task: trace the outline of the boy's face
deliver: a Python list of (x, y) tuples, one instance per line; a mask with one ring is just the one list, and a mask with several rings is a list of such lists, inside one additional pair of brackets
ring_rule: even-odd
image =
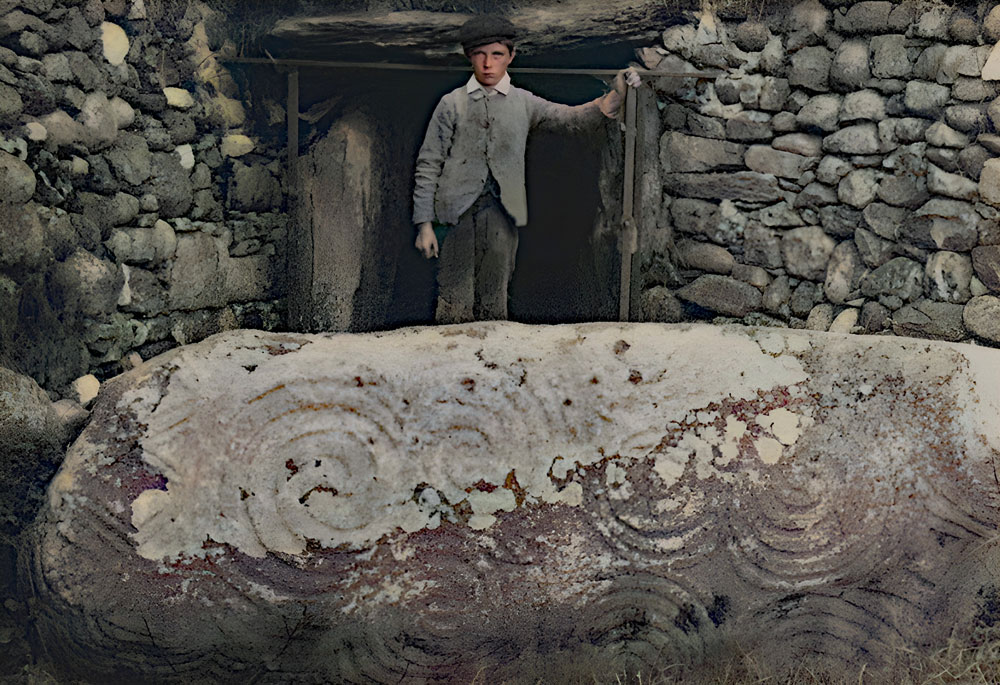
[(473, 67), (476, 78), (482, 86), (493, 87), (498, 83), (506, 73), (508, 67), (514, 57), (514, 53), (503, 44), (498, 42), (488, 44), (474, 48), (467, 54)]

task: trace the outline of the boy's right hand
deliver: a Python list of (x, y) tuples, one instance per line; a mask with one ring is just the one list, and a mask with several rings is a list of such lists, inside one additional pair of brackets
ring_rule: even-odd
[(427, 259), (439, 257), (439, 247), (437, 238), (434, 232), (432, 222), (425, 222), (420, 224), (415, 244), (416, 249)]

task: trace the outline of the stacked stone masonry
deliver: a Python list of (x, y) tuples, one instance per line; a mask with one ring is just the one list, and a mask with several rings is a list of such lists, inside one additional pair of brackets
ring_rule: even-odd
[(1000, 104), (996, 79), (1000, 79), (1000, 8), (991, 3), (974, 6), (911, 1), (820, 2), (809, 0), (752, 16), (698, 14), (664, 31), (662, 44), (639, 51), (645, 67), (671, 71), (716, 70), (715, 79), (661, 77), (654, 81), (663, 130), (659, 151), (664, 197), (657, 230), (674, 235), (682, 269), (679, 280), (657, 264), (660, 254), (643, 253), (642, 316), (648, 319), (715, 318), (726, 321), (838, 331), (903, 335), (1000, 345)]
[(0, 362), (19, 368), (50, 390), (64, 393), (75, 378), (91, 372), (106, 378), (175, 345), (199, 340), (217, 331), (241, 327), (274, 328), (281, 321), (286, 224), (282, 140), (254, 137), (237, 83), (219, 60), (233, 46), (210, 36), (219, 17), (199, 3), (131, 0), (0, 0), (0, 279)]

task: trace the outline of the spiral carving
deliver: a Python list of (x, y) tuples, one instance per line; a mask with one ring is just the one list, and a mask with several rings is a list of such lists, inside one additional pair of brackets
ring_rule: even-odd
[(999, 445), (1000, 367), (995, 352), (939, 344), (733, 328), (597, 324), (551, 327), (489, 323), (368, 335), (297, 336), (238, 331), (166, 354), (110, 384), (50, 490), (50, 502), (36, 526), (30, 580), (40, 600), (39, 632), (68, 674), (168, 681), (247, 674), (259, 681), (417, 682), (528, 679), (589, 679), (672, 664), (683, 671), (738, 646), (777, 666), (820, 661), (887, 669), (898, 650), (931, 645), (992, 616), (1000, 498), (995, 462)]

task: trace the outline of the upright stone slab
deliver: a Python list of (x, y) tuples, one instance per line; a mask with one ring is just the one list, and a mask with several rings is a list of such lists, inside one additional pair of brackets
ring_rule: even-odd
[(718, 660), (734, 644), (779, 671), (805, 664), (888, 678), (896, 655), (960, 639), (993, 605), (999, 518), (994, 462), (1000, 445), (1000, 353), (986, 348), (913, 340), (780, 330), (646, 324), (596, 324), (540, 327), (490, 323), (365, 335), (287, 335), (245, 331), (226, 333), (161, 356), (106, 384), (89, 425), (50, 486), (47, 505), (31, 532), (25, 581), (35, 594), (37, 635), (64, 677), (103, 682), (382, 682), (455, 680), (579, 682)]

